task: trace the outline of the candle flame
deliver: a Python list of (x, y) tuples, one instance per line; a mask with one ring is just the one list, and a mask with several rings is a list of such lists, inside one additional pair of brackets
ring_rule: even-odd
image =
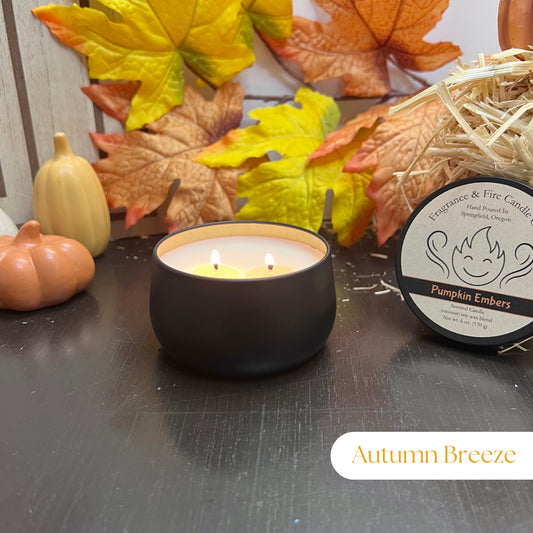
[(273, 269), (275, 265), (275, 261), (272, 254), (270, 253), (266, 253), (265, 258), (265, 263), (267, 267), (269, 270), (273, 270)]
[(210, 259), (212, 265), (215, 270), (219, 270), (218, 269), (220, 262), (220, 255), (217, 249), (213, 249)]

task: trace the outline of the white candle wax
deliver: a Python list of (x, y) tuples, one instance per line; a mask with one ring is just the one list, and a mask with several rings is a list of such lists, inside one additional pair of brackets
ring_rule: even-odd
[(324, 257), (324, 253), (306, 244), (287, 239), (274, 237), (235, 235), (210, 238), (184, 244), (164, 253), (160, 258), (163, 262), (171, 267), (184, 272), (192, 273), (194, 269), (202, 265), (209, 264), (211, 254), (214, 249), (218, 250), (220, 257), (220, 264), (237, 269), (245, 275), (248, 271), (265, 265), (265, 253), (269, 252), (273, 255), (276, 264), (289, 267), (294, 271), (306, 268), (316, 263)]

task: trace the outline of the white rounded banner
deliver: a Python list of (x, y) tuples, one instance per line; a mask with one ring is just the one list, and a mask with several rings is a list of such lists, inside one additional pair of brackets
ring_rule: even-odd
[(353, 480), (437, 480), (496, 479), (533, 480), (533, 432), (351, 432), (342, 435), (334, 443), (331, 450), (331, 461), (334, 468), (342, 477)]

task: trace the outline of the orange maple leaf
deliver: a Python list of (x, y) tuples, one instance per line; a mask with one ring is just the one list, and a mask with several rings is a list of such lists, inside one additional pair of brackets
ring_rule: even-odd
[(369, 137), (377, 123), (382, 122), (388, 117), (388, 111), (391, 104), (378, 104), (357, 115), (352, 119), (347, 122), (340, 128), (329, 133), (323, 143), (309, 156), (309, 160), (315, 159), (329, 154), (342, 147), (354, 141), (363, 128), (368, 130)]
[[(429, 194), (444, 184), (437, 174), (419, 174), (415, 171), (430, 169), (435, 163), (435, 159), (426, 156), (416, 159), (432, 138), (441, 119), (450, 115), (440, 100), (432, 100), (418, 107), (410, 113), (399, 113), (380, 125), (372, 136), (367, 139), (343, 169), (349, 172), (360, 172), (366, 169), (375, 168), (371, 181), (367, 189), (367, 196), (376, 204), (377, 238), (380, 246), (402, 226), (414, 208)], [(410, 176), (401, 185), (396, 174), (410, 169)]]
[[(166, 198), (170, 187), (179, 179), (179, 187), (170, 202), (165, 220), (171, 231), (207, 222), (233, 219), (236, 211), (237, 181), (239, 169), (227, 168), (212, 169), (193, 161), (194, 157), (206, 147), (217, 141), (229, 131), (239, 126), (242, 116), (243, 90), (239, 84), (227, 83), (217, 90), (211, 101), (207, 101), (195, 90), (187, 86), (183, 105), (173, 109), (141, 130), (117, 134), (105, 134), (91, 133), (91, 138), (98, 148), (108, 153), (108, 157), (98, 161), (93, 165), (101, 181), (110, 207), (127, 207), (126, 228), (134, 224), (141, 218), (161, 205)], [(127, 117), (127, 112), (129, 88), (114, 84), (101, 86), (88, 92), (92, 98), (106, 100), (107, 112), (116, 117)]]
[(322, 23), (295, 16), (292, 35), (285, 39), (275, 39), (262, 36), (277, 54), (300, 63), (306, 83), (336, 78), (344, 80), (344, 94), (361, 97), (383, 96), (391, 91), (386, 59), (392, 59), (399, 67), (414, 70), (434, 70), (461, 55), (461, 49), (449, 42), (431, 43), (425, 42), (423, 38), (437, 23), (448, 6), (448, 0), (326, 0), (315, 0), (331, 17), (331, 22)]

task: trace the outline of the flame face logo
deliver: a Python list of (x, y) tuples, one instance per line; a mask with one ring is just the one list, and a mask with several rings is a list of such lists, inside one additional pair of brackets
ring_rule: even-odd
[(503, 269), (505, 261), (505, 253), (501, 250), (498, 242), (492, 245), (489, 238), (489, 231), (492, 227), (488, 226), (479, 230), (469, 239), (465, 238), (460, 247), (455, 246), (452, 256), (452, 266), (457, 276), (464, 282), (473, 286), (479, 286), (486, 285), (497, 279)]

